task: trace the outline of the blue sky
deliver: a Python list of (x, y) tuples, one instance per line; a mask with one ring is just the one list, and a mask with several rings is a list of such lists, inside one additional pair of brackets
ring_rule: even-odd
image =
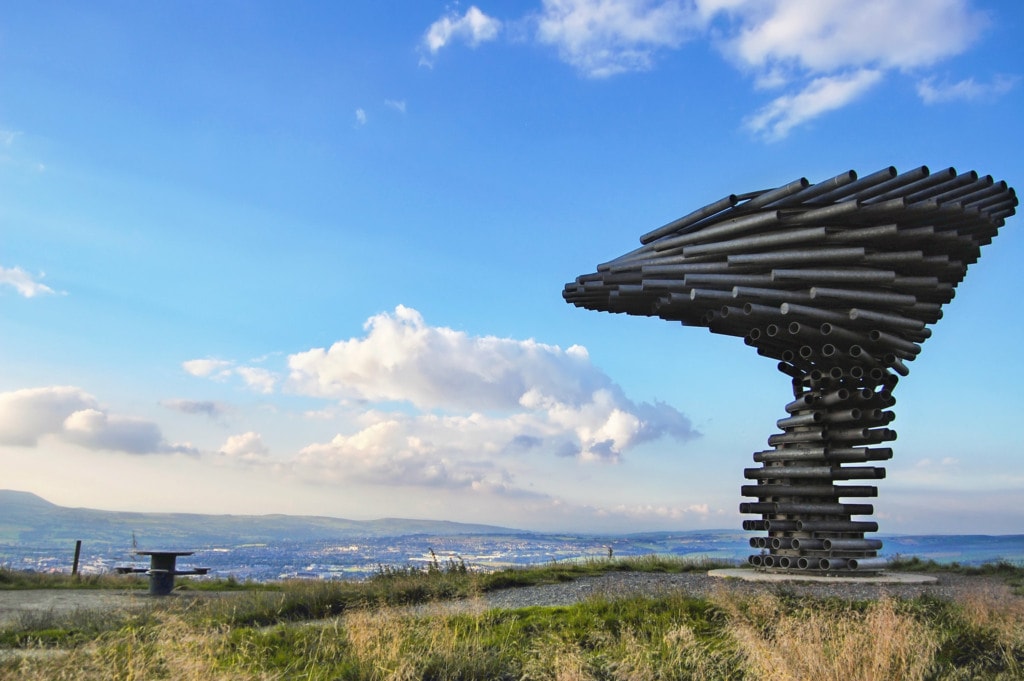
[[(586, 0), (450, 3), (357, 1), (338, 3), (14, 3), (4, 8), (0, 24), (0, 487), (32, 491), (60, 504), (131, 510), (439, 518), (544, 530), (618, 531), (738, 527), (742, 470), (772, 434), (790, 396), (788, 379), (739, 340), (654, 319), (606, 315), (573, 308), (560, 298), (563, 284), (638, 245), (638, 236), (725, 195), (778, 186), (801, 176), (817, 182), (852, 168), (864, 175), (886, 166), (973, 169), (1014, 185), (1024, 178), (1019, 119), (1024, 107), (1024, 5), (1009, 1)], [(875, 507), (884, 532), (1007, 532), (1024, 527), (1019, 338), (1024, 240), (1014, 216), (972, 269), (897, 391), (895, 453)]]

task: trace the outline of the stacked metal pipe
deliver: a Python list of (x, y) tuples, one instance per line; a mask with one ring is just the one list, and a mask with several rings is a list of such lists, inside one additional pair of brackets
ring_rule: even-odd
[(877, 487), (859, 482), (884, 478), (885, 468), (869, 464), (891, 458), (893, 449), (881, 445), (897, 437), (887, 426), (893, 419), (893, 389), (921, 348), (961, 280), (1019, 203), (1013, 189), (989, 176), (923, 167), (900, 174), (892, 166), (860, 178), (853, 170), (812, 185), (804, 177), (774, 189), (727, 196), (640, 237), (641, 246), (564, 286), (565, 301), (592, 310), (659, 317), (741, 338), (792, 378), (794, 398), (764, 450), (753, 455), (760, 468), (746, 468), (742, 496), (758, 499), (740, 504), (740, 513), (760, 515), (760, 519), (743, 521), (744, 529), (765, 532), (749, 541), (757, 551), (748, 562), (763, 569), (835, 572), (879, 570), (885, 562), (877, 556), (882, 542), (864, 536), (879, 529), (875, 521), (851, 519), (873, 514), (873, 505), (844, 500), (877, 496)]

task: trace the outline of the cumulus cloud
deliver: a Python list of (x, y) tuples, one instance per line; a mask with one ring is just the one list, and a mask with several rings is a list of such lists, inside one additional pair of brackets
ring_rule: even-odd
[(977, 83), (974, 78), (969, 78), (953, 83), (946, 82), (936, 83), (934, 78), (925, 79), (918, 83), (917, 92), (925, 104), (934, 104), (955, 101), (988, 101), (996, 99), (1016, 87), (1020, 80), (1020, 76), (1009, 76), (1001, 75), (996, 77), (989, 83)]
[(61, 438), (88, 449), (116, 451), (134, 454), (167, 453), (198, 453), (195, 449), (187, 445), (172, 445), (165, 443), (159, 427), (154, 423), (140, 419), (110, 414), (96, 409), (84, 409), (73, 413), (64, 420)]
[(556, 46), (561, 58), (586, 76), (600, 78), (631, 71), (644, 71), (652, 67), (654, 56), (661, 49), (678, 47), (698, 26), (697, 17), (689, 6), (677, 0), (544, 0), (543, 8), (537, 20), (537, 39), (542, 43)]
[(29, 447), (36, 445), (42, 436), (60, 432), (66, 418), (77, 411), (96, 407), (97, 403), (94, 397), (75, 387), (69, 386), (56, 386), (54, 387), (25, 389), (11, 392), (0, 393), (0, 443), (4, 444)]
[(191, 415), (204, 415), (216, 420), (224, 416), (228, 409), (221, 403), (214, 401), (203, 401), (179, 399), (163, 400), (161, 404), (169, 409)]
[(231, 436), (219, 449), (219, 453), (226, 457), (239, 461), (248, 462), (264, 461), (270, 452), (261, 435), (251, 431), (245, 433)]
[(399, 305), (393, 312), (375, 315), (364, 324), (366, 337), (339, 341), (329, 348), (318, 348), (291, 355), (289, 361), (291, 387), (301, 393), (320, 397), (409, 402), (421, 408), (518, 408), (521, 399), (531, 388), (550, 395), (554, 391), (571, 394), (571, 399), (578, 402), (611, 380), (593, 369), (585, 349), (575, 346), (566, 350), (532, 341), (473, 336), (449, 328), (428, 326), (417, 310)]
[(454, 462), (450, 455), (457, 454), (457, 447), (450, 444), (441, 448), (435, 443), (412, 433), (407, 423), (394, 419), (380, 421), (352, 435), (337, 435), (328, 443), (310, 445), (301, 451), (297, 462), (300, 467), (314, 471), (317, 478), (326, 477), (378, 484), (457, 488), (466, 488), (485, 481), (482, 471), (472, 471), (473, 466)]
[(552, 452), (571, 451), (582, 459), (616, 460), (630, 446), (667, 435), (684, 441), (697, 436), (686, 416), (666, 404), (633, 403), (611, 379), (592, 365), (585, 349), (575, 345), (566, 350), (534, 341), (471, 335), (448, 328), (428, 326), (416, 310), (399, 305), (393, 312), (376, 315), (365, 324), (366, 335), (289, 356), (289, 389), (307, 396), (378, 403), (405, 402), (425, 411), (447, 413), (444, 417), (427, 414), (402, 430), (430, 431), (434, 443), (464, 451), (490, 450), (495, 451), (532, 449), (545, 446)]
[[(422, 40), (422, 48), (431, 55), (436, 55), (438, 51), (455, 41), (460, 41), (475, 47), (482, 43), (496, 39), (501, 28), (501, 21), (488, 16), (475, 6), (471, 6), (461, 18), (456, 12), (452, 12), (434, 22), (427, 30)], [(425, 58), (420, 63), (428, 66), (430, 61)]]
[[(14, 288), (20, 296), (31, 298), (41, 295), (51, 295), (56, 293), (53, 289), (43, 284), (29, 273), (18, 267), (8, 268), (0, 266), (0, 285), (6, 285)], [(39, 274), (39, 279), (43, 276)]]
[(49, 436), (89, 449), (114, 451), (132, 454), (175, 453), (197, 453), (192, 446), (166, 443), (157, 424), (144, 420), (110, 413), (101, 407), (93, 396), (74, 386), (54, 386), (0, 393), (0, 444), (28, 447), (37, 446), (42, 438)]
[(355, 118), (357, 126), (362, 126), (366, 124), (367, 120), (367, 115), (365, 110), (361, 108), (357, 108), (355, 111)]
[[(418, 311), (402, 305), (366, 320), (363, 335), (341, 340), (326, 348), (314, 348), (287, 356), (288, 377), (283, 381), (273, 372), (216, 360), (195, 360), (184, 364), (191, 373), (217, 380), (230, 376), (244, 379), (252, 390), (285, 392), (331, 402), (326, 410), (306, 412), (308, 419), (346, 421), (333, 437), (306, 445), (287, 465), (300, 478), (321, 482), (342, 481), (439, 489), (455, 489), (520, 498), (534, 493), (516, 487), (514, 471), (536, 458), (573, 457), (580, 461), (616, 462), (637, 445), (663, 437), (686, 441), (700, 436), (686, 416), (668, 404), (632, 401), (609, 377), (593, 365), (585, 348), (576, 345), (565, 349), (533, 340), (477, 336), (446, 327), (429, 325)], [(221, 448), (221, 453), (238, 460), (257, 460), (265, 454), (255, 433), (233, 438)]]

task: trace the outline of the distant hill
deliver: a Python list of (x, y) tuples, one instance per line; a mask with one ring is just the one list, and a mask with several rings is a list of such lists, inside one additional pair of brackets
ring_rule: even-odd
[(439, 521), (389, 518), (369, 521), (360, 521), (318, 516), (265, 515), (261, 516), (118, 512), (58, 506), (34, 494), (22, 491), (0, 490), (0, 544), (37, 546), (65, 546), (79, 539), (96, 546), (106, 545), (112, 548), (129, 548), (135, 535), (139, 548), (170, 548), (184, 546), (209, 546), (293, 542), (418, 535), (458, 536), (462, 535), (517, 534), (525, 532), (496, 526)]

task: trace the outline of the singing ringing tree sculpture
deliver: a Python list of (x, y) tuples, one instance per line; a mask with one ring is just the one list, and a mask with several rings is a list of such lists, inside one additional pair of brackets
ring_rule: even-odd
[(952, 168), (933, 173), (925, 166), (900, 174), (893, 167), (859, 178), (853, 170), (813, 185), (803, 178), (774, 189), (726, 197), (640, 237), (642, 246), (565, 285), (563, 296), (568, 303), (593, 310), (659, 317), (742, 338), (760, 354), (778, 361), (778, 369), (792, 378), (793, 398), (766, 449), (752, 455), (760, 467), (746, 468), (742, 495), (756, 500), (739, 504), (741, 513), (760, 515), (760, 519), (743, 521), (744, 529), (765, 532), (749, 541), (756, 551), (748, 562), (768, 570), (826, 572), (875, 571), (885, 564), (878, 554), (882, 541), (864, 536), (878, 530), (877, 522), (852, 518), (874, 514), (872, 504), (846, 501), (878, 496), (876, 487), (863, 482), (885, 477), (885, 468), (871, 464), (891, 458), (896, 433), (886, 426), (893, 420), (894, 388), (922, 347), (963, 277), (1018, 204), (1013, 188), (973, 171), (959, 174)]

